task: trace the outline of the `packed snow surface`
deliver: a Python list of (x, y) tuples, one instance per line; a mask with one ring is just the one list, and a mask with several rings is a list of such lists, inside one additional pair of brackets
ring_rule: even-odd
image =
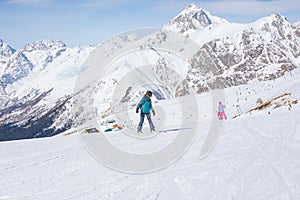
[[(174, 99), (154, 102), (154, 107), (158, 108), (164, 106), (163, 111), (174, 116), (169, 118), (169, 128), (187, 128), (191, 126), (198, 126), (197, 133), (194, 141), (182, 157), (168, 167), (158, 171), (143, 174), (126, 173), (114, 170), (98, 162), (87, 152), (82, 143), (80, 137), (82, 130), (78, 129), (68, 131), (64, 134), (49, 138), (1, 142), (0, 147), (1, 165), (0, 172), (1, 176), (0, 199), (148, 199), (217, 199), (221, 200), (244, 199), (300, 199), (300, 122), (300, 107), (298, 103), (292, 105), (290, 111), (285, 104), (276, 108), (272, 104), (264, 109), (247, 112), (258, 105), (256, 101), (259, 97), (264, 101), (277, 97), (284, 93), (291, 93), (284, 97), (296, 100), (300, 98), (299, 79), (299, 69), (275, 81), (258, 82), (230, 88), (225, 90), (226, 100), (226, 111), (229, 117), (225, 122), (219, 139), (212, 152), (205, 159), (200, 159), (200, 150), (211, 123), (211, 116), (215, 114), (209, 94), (197, 95), (199, 117), (198, 124), (184, 124), (180, 127), (176, 127), (173, 119), (180, 118), (181, 111), (174, 109)], [(158, 150), (173, 140), (177, 132), (173, 131), (159, 133), (154, 137), (140, 139), (136, 138), (124, 139), (126, 137), (121, 130), (103, 133), (111, 143), (123, 150), (138, 153), (146, 153)], [(243, 112), (237, 118), (236, 108), (237, 103)], [(139, 118), (133, 113), (134, 124)], [(157, 115), (152, 118), (157, 120), (160, 116), (159, 110)], [(144, 131), (149, 127), (145, 126)]]

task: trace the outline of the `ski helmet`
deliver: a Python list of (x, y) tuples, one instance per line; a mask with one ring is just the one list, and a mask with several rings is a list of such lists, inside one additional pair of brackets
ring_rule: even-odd
[(146, 94), (147, 96), (151, 97), (152, 96), (152, 92), (151, 91), (147, 91)]

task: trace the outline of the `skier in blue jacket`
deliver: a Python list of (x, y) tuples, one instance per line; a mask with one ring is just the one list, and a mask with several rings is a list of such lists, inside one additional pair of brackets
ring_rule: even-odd
[(150, 132), (156, 131), (155, 130), (155, 128), (151, 119), (151, 115), (150, 112), (151, 110), (154, 116), (155, 114), (155, 112), (152, 106), (151, 97), (152, 97), (152, 93), (151, 91), (147, 91), (143, 98), (142, 98), (138, 104), (136, 109), (136, 113), (140, 112), (139, 111), (140, 108), (141, 110), (140, 117), (140, 121), (138, 125), (137, 130), (138, 133), (142, 133), (142, 127), (144, 122), (145, 114), (147, 118), (149, 123), (150, 128)]

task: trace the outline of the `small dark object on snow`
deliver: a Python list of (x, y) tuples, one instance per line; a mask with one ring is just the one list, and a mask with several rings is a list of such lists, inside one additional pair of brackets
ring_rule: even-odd
[(90, 128), (85, 130), (87, 131), (85, 132), (90, 133), (99, 133), (99, 130), (96, 128)]

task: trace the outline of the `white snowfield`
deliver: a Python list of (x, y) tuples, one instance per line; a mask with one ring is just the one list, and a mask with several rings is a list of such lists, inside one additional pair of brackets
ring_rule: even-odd
[[(168, 167), (151, 173), (140, 174), (126, 173), (114, 170), (98, 162), (86, 150), (80, 140), (81, 131), (67, 135), (62, 134), (51, 138), (35, 139), (4, 142), (0, 142), (0, 199), (90, 199), (120, 199), (124, 200), (157, 199), (167, 200), (180, 199), (229, 200), (300, 200), (300, 107), (299, 68), (283, 77), (274, 81), (256, 83), (225, 89), (226, 101), (226, 110), (229, 117), (224, 124), (220, 137), (214, 148), (206, 158), (200, 160), (200, 151), (211, 122), (211, 104), (207, 102), (209, 94), (197, 96), (199, 108), (198, 129), (195, 140), (182, 157)], [(145, 153), (158, 150), (173, 140), (177, 131), (163, 132), (147, 139), (133, 139), (125, 140), (121, 131), (113, 131), (104, 134), (113, 144), (126, 151)], [(264, 102), (284, 93), (291, 93), (276, 101), (282, 102), (290, 100), (298, 100), (290, 110), (284, 104), (278, 108), (273, 109), (276, 102), (263, 110), (247, 113), (245, 112), (257, 106), (256, 100), (261, 97)], [(153, 103), (157, 109), (157, 115), (152, 118), (157, 120), (161, 109), (165, 114), (175, 115), (170, 118), (170, 128), (177, 128), (174, 119), (182, 112), (174, 110), (167, 110), (175, 107), (169, 106), (161, 107), (169, 101)], [(234, 119), (237, 104), (241, 107), (242, 115)], [(190, 124), (183, 124), (181, 128), (189, 128)]]

